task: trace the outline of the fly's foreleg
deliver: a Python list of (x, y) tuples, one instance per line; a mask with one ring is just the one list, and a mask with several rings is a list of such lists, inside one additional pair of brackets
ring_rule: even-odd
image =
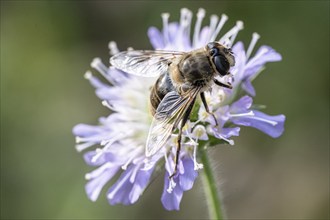
[(230, 84), (225, 84), (221, 82), (216, 79), (214, 79), (214, 83), (219, 86), (222, 87), (223, 87), (227, 88), (232, 89), (232, 85)]
[(212, 115), (213, 118), (215, 122), (216, 126), (218, 126), (218, 124), (217, 120), (215, 116), (212, 112), (210, 112), (206, 101), (204, 92), (201, 92), (200, 94), (202, 102), (204, 106), (207, 113), (211, 115)]

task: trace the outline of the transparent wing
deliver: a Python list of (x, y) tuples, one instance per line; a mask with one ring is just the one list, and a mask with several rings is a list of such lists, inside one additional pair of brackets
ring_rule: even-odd
[(168, 66), (171, 62), (171, 60), (184, 54), (184, 52), (172, 51), (163, 51), (141, 50), (134, 50), (130, 51), (126, 51), (116, 54), (110, 58), (110, 62), (114, 67), (130, 74), (141, 76), (151, 77), (158, 76), (166, 72), (168, 68)]
[(173, 91), (168, 93), (163, 99), (159, 105), (154, 116), (149, 132), (147, 141), (146, 145), (146, 149), (145, 153), (148, 158), (158, 152), (166, 143), (174, 130), (178, 125), (190, 105), (195, 99), (200, 90), (201, 89), (197, 87), (187, 92), (184, 96), (180, 96), (177, 92)]

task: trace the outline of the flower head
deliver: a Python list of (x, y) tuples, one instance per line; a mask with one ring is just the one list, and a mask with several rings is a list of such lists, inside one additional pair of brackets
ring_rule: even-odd
[[(130, 205), (136, 202), (149, 184), (156, 167), (161, 166), (161, 161), (165, 161), (164, 189), (161, 199), (164, 207), (168, 210), (178, 210), (184, 192), (191, 189), (198, 174), (198, 170), (203, 168), (203, 164), (197, 162), (198, 158), (197, 152), (201, 141), (207, 142), (214, 138), (233, 145), (234, 141), (230, 138), (239, 135), (241, 125), (254, 127), (272, 137), (278, 137), (283, 133), (285, 117), (284, 115), (270, 116), (253, 108), (251, 96), (255, 96), (255, 90), (252, 85), (252, 81), (264, 67), (265, 63), (282, 60), (280, 54), (268, 46), (261, 46), (251, 58), (253, 49), (260, 35), (255, 33), (247, 50), (245, 50), (242, 42), (234, 43), (238, 32), (243, 29), (243, 22), (239, 21), (226, 33), (220, 34), (221, 30), (228, 18), (226, 15), (218, 16), (212, 15), (208, 26), (202, 27), (202, 22), (206, 12), (202, 9), (198, 10), (196, 24), (192, 26), (192, 12), (187, 9), (181, 9), (180, 22), (169, 22), (169, 13), (162, 14), (163, 24), (162, 31), (152, 26), (147, 32), (152, 45), (156, 49), (178, 51), (189, 51), (205, 46), (208, 42), (217, 41), (231, 48), (235, 55), (236, 65), (230, 69), (231, 75), (222, 79), (233, 85), (233, 90), (214, 85), (205, 96), (209, 109), (214, 114), (209, 114), (203, 105), (196, 105), (192, 115), (183, 129), (182, 138), (182, 148), (178, 158), (177, 173), (173, 178), (169, 178), (175, 168), (175, 159), (178, 134), (172, 134), (162, 149), (150, 156), (146, 157), (145, 148), (152, 117), (149, 108), (150, 89), (158, 78), (145, 78), (132, 75), (103, 64), (99, 58), (94, 59), (91, 66), (99, 72), (108, 82), (103, 82), (89, 72), (84, 75), (96, 89), (97, 96), (102, 100), (102, 104), (112, 111), (108, 117), (100, 117), (98, 125), (77, 124), (72, 131), (76, 137), (76, 149), (80, 152), (84, 151), (84, 159), (88, 165), (96, 168), (85, 176), (88, 181), (86, 185), (86, 191), (89, 198), (94, 201), (98, 198), (103, 187), (111, 180), (115, 179), (114, 184), (107, 190), (107, 199), (111, 205), (118, 204)], [(111, 55), (119, 53), (116, 43), (111, 42), (109, 46)], [(242, 95), (238, 92), (242, 89), (247, 93)], [(190, 31), (194, 32), (191, 40)]]

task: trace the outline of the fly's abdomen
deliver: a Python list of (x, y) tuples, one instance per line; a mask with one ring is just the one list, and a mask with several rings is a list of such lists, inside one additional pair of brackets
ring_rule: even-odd
[(157, 80), (154, 86), (152, 87), (150, 96), (151, 110), (152, 115), (154, 115), (158, 106), (167, 93), (173, 91), (174, 89), (170, 78), (168, 74), (162, 74)]

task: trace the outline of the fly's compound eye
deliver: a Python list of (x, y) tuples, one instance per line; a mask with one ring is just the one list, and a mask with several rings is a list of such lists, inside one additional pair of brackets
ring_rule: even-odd
[(227, 75), (230, 67), (229, 68), (229, 64), (225, 57), (220, 55), (216, 55), (218, 56), (214, 56), (213, 61), (217, 71), (219, 72), (221, 76), (223, 76)]

